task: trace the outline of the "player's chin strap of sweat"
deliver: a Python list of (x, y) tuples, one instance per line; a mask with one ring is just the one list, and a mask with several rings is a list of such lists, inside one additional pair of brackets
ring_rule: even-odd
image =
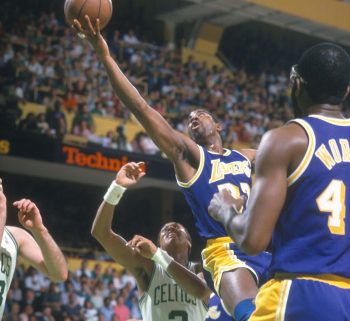
[(118, 204), (123, 195), (126, 190), (126, 188), (116, 183), (114, 179), (113, 181), (105, 194), (103, 198), (105, 202), (111, 205), (115, 205), (114, 206)]

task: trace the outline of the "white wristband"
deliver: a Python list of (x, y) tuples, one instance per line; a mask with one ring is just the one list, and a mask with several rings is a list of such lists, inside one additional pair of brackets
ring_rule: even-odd
[(125, 187), (119, 185), (114, 181), (113, 181), (107, 191), (103, 198), (105, 202), (106, 202), (112, 205), (117, 205), (126, 189)]
[(152, 260), (156, 263), (157, 263), (166, 271), (170, 264), (174, 259), (165, 251), (160, 248), (157, 248), (157, 250), (155, 254), (153, 255)]

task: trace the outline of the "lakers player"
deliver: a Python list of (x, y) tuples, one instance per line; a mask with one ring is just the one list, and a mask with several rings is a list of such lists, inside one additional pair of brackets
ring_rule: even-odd
[(350, 302), (350, 217), (347, 213), (350, 207), (350, 120), (343, 117), (341, 105), (348, 96), (350, 79), (350, 57), (344, 49), (332, 43), (321, 43), (306, 51), (291, 71), (292, 97), (296, 114), (301, 117), (290, 122), (281, 128), (271, 131), (265, 135), (258, 150), (256, 162), (256, 181), (244, 215), (237, 215), (238, 201), (232, 198), (227, 191), (215, 195), (209, 207), (211, 215), (225, 224), (242, 249), (254, 255), (265, 249), (272, 236), (272, 267), (273, 279), (261, 288), (256, 299), (256, 310), (251, 317), (250, 321), (261, 320), (325, 321), (332, 320), (350, 320), (349, 306)]
[(211, 114), (204, 110), (199, 110), (192, 112), (189, 118), (189, 129), (192, 139), (174, 130), (164, 118), (154, 109), (150, 107), (124, 75), (110, 54), (108, 46), (101, 34), (98, 21), (94, 30), (88, 17), (85, 16), (90, 30), (83, 30), (79, 22), (75, 21), (75, 27), (78, 32), (83, 33), (92, 45), (105, 68), (115, 92), (125, 105), (136, 117), (153, 140), (172, 162), (174, 166), (178, 183), (182, 189), (195, 217), (198, 233), (206, 243), (206, 247), (202, 253), (204, 269), (211, 274), (207, 281), (213, 281), (213, 288), (223, 300), (228, 312), (238, 321), (244, 321), (254, 309), (253, 300), (258, 290), (259, 275), (263, 274), (269, 263), (269, 258), (267, 254), (253, 258), (249, 257), (239, 250), (227, 235), (224, 227), (209, 216), (207, 209), (213, 194), (224, 187), (228, 187), (235, 196), (246, 195), (248, 198), (251, 184), (251, 161), (256, 153), (249, 150), (240, 152), (223, 149), (220, 134), (221, 126)]
[(144, 321), (186, 320), (204, 320), (207, 310), (205, 302), (209, 301), (210, 291), (206, 284), (195, 273), (196, 265), (189, 261), (189, 256), (191, 245), (191, 237), (185, 228), (180, 224), (173, 222), (164, 225), (159, 234), (159, 249), (152, 242), (141, 236), (137, 235), (127, 243), (122, 237), (111, 230), (115, 207), (122, 196), (125, 189), (137, 183), (141, 177), (145, 174), (142, 170), (142, 163), (128, 163), (121, 168), (104, 197), (103, 201), (98, 210), (92, 228), (92, 234), (115, 260), (129, 270), (136, 279), (139, 291), (141, 295), (139, 304)]
[(24, 199), (14, 202), (14, 206), (18, 209), (18, 218), (23, 227), (31, 232), (33, 236), (21, 228), (5, 225), (7, 216), (7, 201), (3, 189), (2, 181), (0, 178), (0, 225), (1, 253), (0, 261), (1, 265), (0, 274), (0, 318), (2, 318), (5, 306), (6, 296), (10, 286), (16, 266), (17, 256), (46, 275), (54, 282), (61, 282), (67, 279), (68, 271), (67, 264), (62, 253), (43, 224), (39, 210), (33, 202), (27, 199)]

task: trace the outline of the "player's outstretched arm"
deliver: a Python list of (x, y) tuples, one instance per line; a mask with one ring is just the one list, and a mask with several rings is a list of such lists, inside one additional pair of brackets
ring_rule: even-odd
[[(160, 259), (160, 264), (172, 277), (181, 288), (186, 292), (206, 302), (208, 302), (211, 292), (204, 281), (199, 277), (188, 269), (173, 259), (172, 259), (170, 255), (156, 246), (152, 241), (146, 238), (139, 235), (135, 235), (127, 244), (129, 246), (135, 251), (144, 257), (159, 263)], [(164, 254), (167, 259), (169, 264), (168, 266), (164, 266), (163, 263), (164, 262), (163, 258)]]
[(7, 215), (7, 200), (3, 190), (2, 180), (0, 177), (0, 243), (3, 237), (4, 229), (6, 223)]
[(146, 173), (143, 171), (144, 163), (134, 163), (132, 162), (125, 165), (121, 168), (111, 186), (107, 192), (96, 214), (92, 227), (91, 233), (94, 238), (103, 246), (106, 251), (114, 260), (128, 269), (135, 275), (135, 269), (140, 268), (144, 268), (150, 272), (154, 264), (149, 260), (146, 260), (130, 248), (124, 238), (112, 230), (112, 224), (115, 207), (121, 198), (124, 191), (129, 187), (137, 183)]
[(13, 203), (13, 204), (18, 210), (18, 220), (25, 229), (30, 231), (32, 235), (23, 229), (11, 226), (8, 227), (10, 231), (16, 239), (19, 249), (19, 255), (28, 263), (49, 277), (53, 282), (61, 282), (67, 279), (68, 273), (67, 263), (63, 254), (45, 226), (44, 226), (40, 212), (35, 203), (28, 199), (22, 199)]
[(169, 159), (175, 163), (180, 160), (186, 160), (195, 166), (196, 170), (199, 163), (199, 151), (195, 143), (188, 137), (174, 130), (170, 125), (157, 111), (150, 107), (133, 85), (129, 81), (120, 69), (115, 60), (111, 57), (107, 43), (100, 33), (99, 20), (96, 21), (96, 28), (94, 29), (88, 16), (84, 16), (89, 26), (89, 30), (83, 30), (78, 20), (74, 20), (74, 28), (80, 33), (84, 34), (94, 48), (100, 60), (104, 65), (114, 90), (117, 95), (122, 101), (125, 106), (131, 111), (146, 130), (148, 134), (162, 151), (166, 154)]
[(239, 207), (242, 205), (242, 200), (238, 200), (230, 197), (226, 191), (215, 194), (209, 206), (209, 212), (211, 216), (221, 222), (225, 227), (228, 234), (234, 238), (237, 245), (247, 253), (253, 255), (257, 254), (266, 249), (270, 241), (274, 228), (284, 204), (287, 191), (287, 182), (288, 170), (292, 157), (292, 153), (291, 144), (285, 144), (294, 134), (290, 132), (292, 124), (272, 131), (264, 135), (258, 150), (255, 162), (256, 177), (255, 182), (250, 195), (246, 210), (242, 216), (238, 214)]

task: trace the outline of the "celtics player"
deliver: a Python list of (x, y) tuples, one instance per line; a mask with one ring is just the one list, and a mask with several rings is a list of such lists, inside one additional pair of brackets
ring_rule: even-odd
[(270, 257), (268, 253), (264, 253), (256, 257), (250, 257), (238, 249), (231, 238), (227, 236), (224, 226), (210, 217), (208, 213), (208, 205), (214, 193), (223, 188), (229, 188), (234, 196), (244, 195), (248, 198), (251, 185), (251, 161), (255, 155), (255, 151), (245, 150), (240, 152), (223, 148), (222, 141), (220, 136), (221, 126), (214, 116), (204, 110), (195, 110), (189, 117), (189, 130), (191, 138), (176, 131), (170, 125), (161, 115), (146, 102), (124, 75), (115, 61), (110, 54), (108, 45), (100, 33), (98, 19), (95, 30), (87, 16), (85, 17), (89, 28), (84, 30), (76, 19), (74, 26), (78, 32), (82, 33), (95, 49), (96, 53), (106, 70), (114, 90), (125, 106), (131, 111), (146, 130), (148, 134), (173, 164), (175, 170), (178, 183), (182, 190), (195, 218), (197, 231), (206, 245), (202, 253), (203, 267), (206, 272), (206, 280), (211, 287), (222, 299), (229, 314), (233, 316), (238, 321), (243, 321), (247, 319), (254, 309), (254, 299), (258, 289), (258, 285), (270, 262)]
[(145, 174), (142, 170), (144, 163), (128, 163), (121, 168), (104, 197), (103, 201), (98, 210), (92, 228), (92, 234), (100, 243), (111, 257), (130, 271), (136, 279), (140, 296), (140, 307), (144, 321), (156, 321), (177, 320), (181, 321), (198, 320), (204, 320), (207, 312), (206, 301), (207, 303), (211, 292), (204, 282), (196, 274), (196, 266), (188, 260), (191, 247), (191, 237), (185, 228), (180, 224), (173, 222), (164, 225), (159, 234), (159, 249), (150, 241), (137, 234), (128, 244), (119, 234), (114, 233), (111, 228), (115, 208), (126, 189), (139, 181)]
[(40, 212), (34, 203), (27, 199), (22, 199), (13, 203), (18, 210), (18, 219), (22, 226), (27, 230), (31, 232), (31, 234), (21, 228), (12, 226), (6, 226), (7, 210), (7, 201), (3, 189), (2, 181), (0, 178), (0, 230), (1, 246), (0, 293), (0, 317), (1, 319), (4, 311), (6, 296), (12, 280), (15, 269), (18, 256), (26, 262), (34, 267), (55, 282), (61, 282), (66, 280), (68, 273), (67, 264), (61, 251), (43, 224)]
[(266, 248), (272, 238), (272, 260), (271, 271), (273, 278), (260, 289), (256, 299), (256, 311), (251, 315), (250, 321), (262, 320), (267, 321), (278, 320), (309, 321), (350, 320), (350, 122), (342, 112), (342, 104), (347, 99), (350, 89), (350, 58), (347, 52), (339, 46), (331, 43), (322, 43), (312, 47), (305, 52), (291, 71), (292, 99), (296, 116), (301, 118), (294, 119), (284, 126), (266, 133), (259, 147), (256, 162), (256, 180), (244, 215), (237, 215), (241, 200), (233, 199), (227, 191), (215, 195), (210, 206), (210, 214), (223, 223), (242, 249), (252, 254), (257, 254)]

